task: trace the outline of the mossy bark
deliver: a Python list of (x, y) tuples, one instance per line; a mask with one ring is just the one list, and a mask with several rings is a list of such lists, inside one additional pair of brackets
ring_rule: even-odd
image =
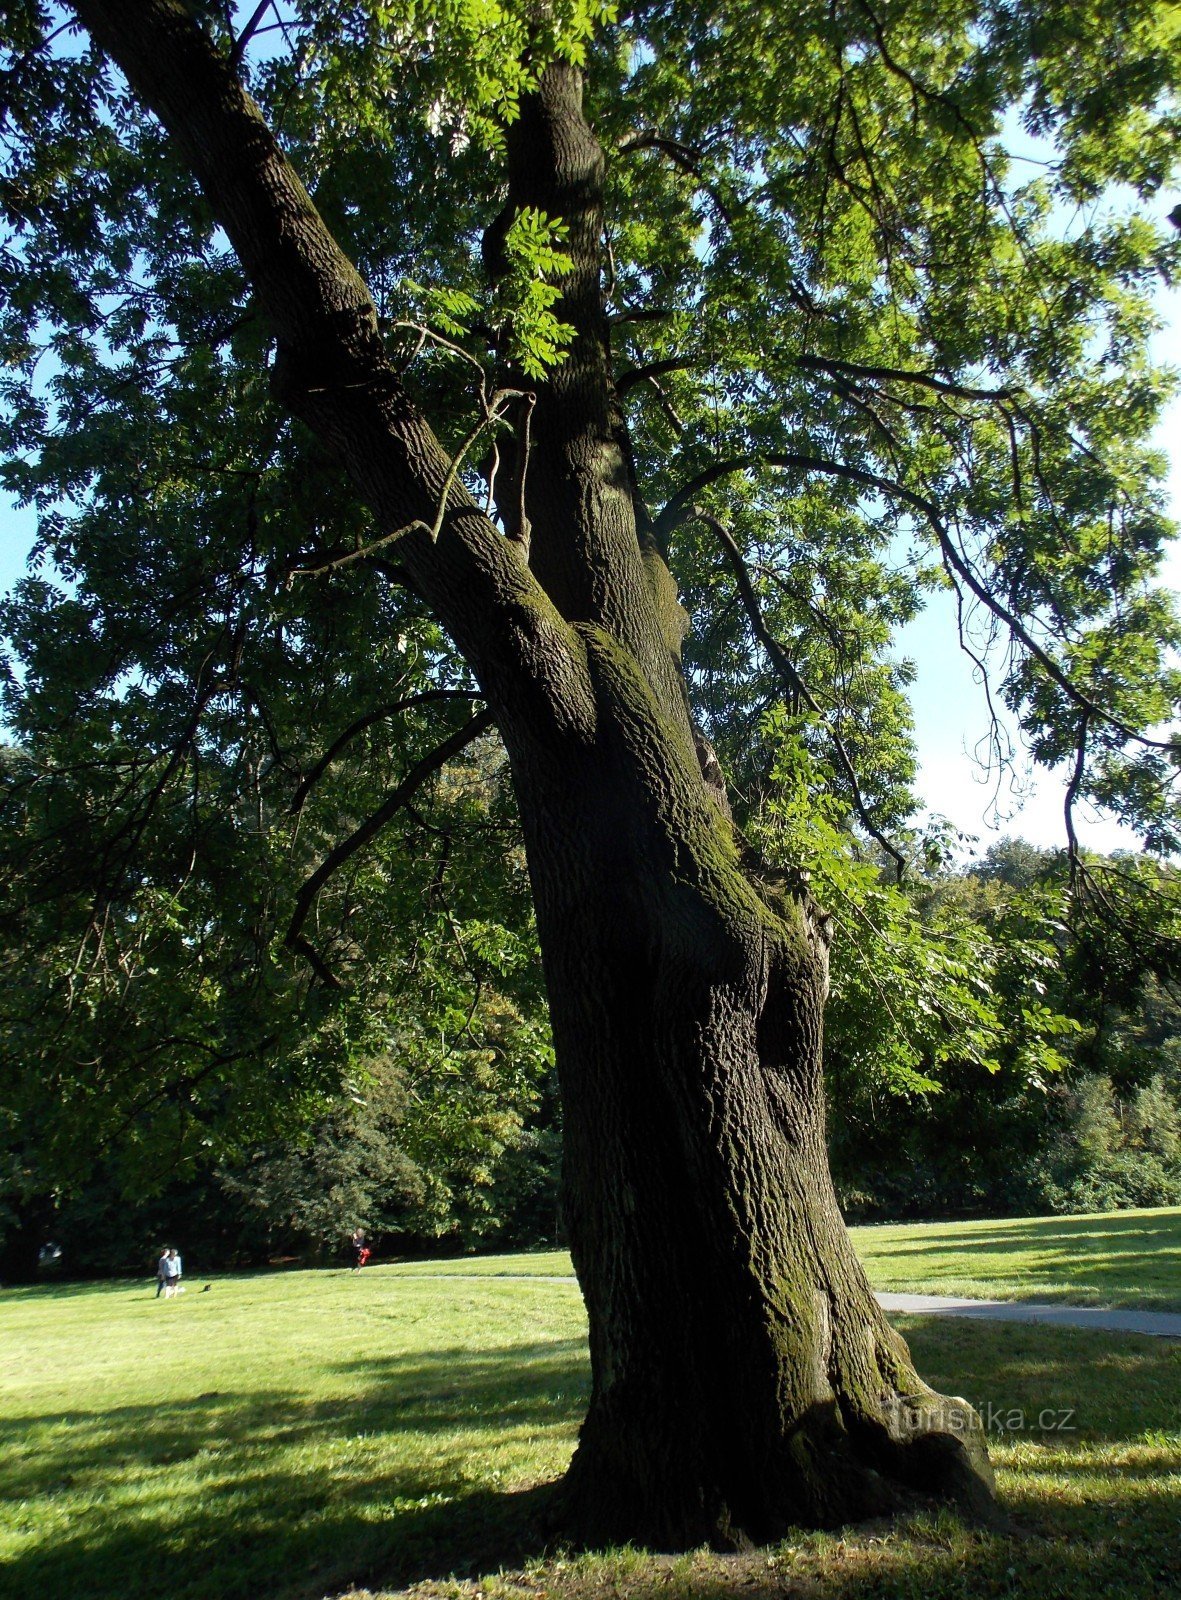
[[(966, 1404), (932, 1394), (878, 1308), (841, 1224), (826, 1166), (820, 1067), (827, 959), (824, 925), (804, 898), (769, 894), (744, 872), (731, 825), (702, 761), (678, 659), (683, 623), (666, 557), (643, 507), (613, 386), (609, 328), (602, 300), (603, 153), (583, 114), (580, 72), (561, 61), (548, 67), (507, 137), (509, 209), (530, 204), (567, 223), (571, 265), (558, 311), (577, 331), (567, 359), (537, 391), (532, 450), (509, 475), (514, 496), (498, 527), (452, 478), (447, 457), (385, 353), (371, 300), (237, 76), (180, 0), (76, 0), (79, 17), (176, 139), (238, 256), (276, 339), (275, 393), (341, 462), (390, 546), (374, 569), (414, 585), (476, 673), (512, 761), (532, 873), (565, 1109), (567, 1225), (590, 1320), (593, 1397), (565, 1490), (566, 1531), (584, 1539), (631, 1539), (669, 1547), (768, 1539), (795, 1523), (830, 1524), (882, 1511), (916, 1488), (985, 1511), (992, 1486), (978, 1423)], [(496, 272), (495, 224), (486, 254)]]
[(917, 1377), (904, 1342), (887, 1324), (854, 1254), (834, 1197), (825, 1154), (821, 1051), (828, 950), (824, 925), (804, 900), (761, 893), (742, 870), (730, 828), (692, 770), (678, 727), (665, 727), (639, 674), (605, 637), (586, 630), (587, 655), (598, 692), (600, 739), (583, 761), (548, 769), (526, 762), (518, 768), (543, 945), (565, 1112), (565, 1211), (572, 1252), (589, 1313), (593, 1398), (564, 1491), (564, 1530), (580, 1539), (636, 1540), (667, 1549), (767, 1541), (793, 1525), (832, 1525), (885, 1512), (918, 1490), (983, 1514), (991, 1506), (991, 1478), (978, 1421), (965, 1402), (938, 1397)]

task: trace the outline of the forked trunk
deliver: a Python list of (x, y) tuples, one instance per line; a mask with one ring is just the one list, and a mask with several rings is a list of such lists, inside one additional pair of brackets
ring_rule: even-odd
[[(794, 1525), (827, 1526), (888, 1511), (913, 1491), (932, 1493), (980, 1515), (992, 1508), (991, 1477), (979, 1422), (965, 1402), (937, 1396), (916, 1376), (904, 1341), (887, 1325), (852, 1248), (835, 1200), (825, 1152), (821, 1049), (827, 969), (827, 933), (805, 899), (754, 886), (735, 855), (731, 831), (699, 783), (677, 781), (687, 768), (644, 706), (652, 703), (620, 653), (591, 639), (603, 734), (594, 752), (547, 775), (519, 768), (565, 1110), (566, 1219), (590, 1323), (593, 1396), (566, 1486), (564, 1530), (582, 1539), (635, 1540), (667, 1549), (766, 1541)], [(560, 838), (545, 822), (562, 817)]]
[(523, 421), (497, 527), (468, 495), (386, 354), (373, 303), (236, 75), (180, 0), (74, 0), (80, 16), (176, 138), (236, 251), (277, 341), (275, 390), (346, 468), (381, 529), (380, 554), (438, 616), (478, 677), (512, 760), (537, 904), (565, 1108), (568, 1227), (590, 1318), (593, 1397), (566, 1489), (570, 1533), (675, 1546), (769, 1538), (794, 1523), (830, 1524), (887, 1508), (903, 1487), (931, 1490), (979, 1511), (991, 1504), (990, 1476), (977, 1419), (964, 1402), (942, 1400), (923, 1385), (877, 1307), (838, 1216), (824, 1152), (820, 1057), (828, 951), (806, 897), (756, 883), (742, 868), (734, 834), (703, 779), (678, 659), (683, 618), (664, 550), (641, 499), (617, 397), (602, 283), (605, 155), (583, 114), (581, 72), (564, 60), (549, 65), (506, 135), (508, 206), (488, 231), (486, 261), (496, 276), (510, 219), (524, 206), (563, 222), (570, 261), (557, 311), (576, 330), (566, 358), (537, 389), (530, 451)]

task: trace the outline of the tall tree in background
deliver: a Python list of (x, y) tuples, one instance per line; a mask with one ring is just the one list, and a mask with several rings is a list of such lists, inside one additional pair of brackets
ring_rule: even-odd
[[(283, 782), (303, 796), (332, 767), (342, 788), (309, 802), (323, 857), (298, 890), (258, 900), (308, 962), (321, 992), (346, 983), (363, 927), (382, 913), (356, 863), (465, 742), (493, 723), (507, 750), (528, 859), (563, 1098), (566, 1221), (589, 1316), (594, 1391), (564, 1495), (572, 1532), (677, 1545), (755, 1538), (884, 1510), (912, 1487), (980, 1508), (992, 1493), (979, 1427), (967, 1406), (932, 1394), (876, 1305), (837, 1213), (824, 1150), (821, 1037), (832, 921), (811, 897), (799, 823), (764, 803), (784, 779), (816, 798), (830, 852), (853, 851), (859, 830), (896, 858), (912, 769), (902, 670), (883, 651), (925, 580), (952, 585), (967, 649), (1008, 641), (995, 682), (1045, 763), (1068, 765), (1071, 796), (1115, 804), (1157, 848), (1175, 845), (1175, 745), (1153, 732), (1174, 711), (1176, 619), (1151, 584), (1166, 531), (1146, 439), (1166, 388), (1147, 362), (1148, 287), (1178, 253), (1146, 212), (1176, 153), (1176, 11), (1150, 4), (1018, 5), (881, 0), (605, 7), (593, 0), (259, 5), (78, 2), (84, 33), (30, 0), (8, 7), (5, 311), (10, 489), (39, 503), (45, 570), (20, 590), (6, 619), (24, 666), (9, 715), (42, 775), (85, 773), (105, 905), (135, 905), (141, 845), (173, 828), (179, 914), (202, 866), (210, 777), (226, 781), (233, 829), (265, 838)], [(88, 724), (125, 753), (88, 766), (79, 754)], [(1004, 148), (1022, 125), (1035, 139), (1016, 168)], [(453, 717), (427, 745), (425, 711)]]

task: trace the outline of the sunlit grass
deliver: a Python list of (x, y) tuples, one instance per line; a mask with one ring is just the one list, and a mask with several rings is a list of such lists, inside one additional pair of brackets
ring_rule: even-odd
[(1080, 1216), (853, 1228), (854, 1241), (874, 1285), (878, 1289), (998, 1299), (1022, 1298), (1078, 1304), (1181, 1310), (1181, 1207)]
[(29, 1596), (270, 1596), (290, 1585), (307, 1594), (434, 1546), (433, 1517), (460, 1501), (554, 1477), (566, 1464), (585, 1395), (584, 1315), (576, 1288), (558, 1284), (412, 1284), (380, 1270), (364, 1274), (315, 1272), (216, 1280), (211, 1291), (157, 1302), (146, 1286), (9, 1292), (0, 1297), (0, 1555)]
[[(222, 1278), (170, 1302), (155, 1301), (151, 1283), (8, 1290), (0, 1298), (0, 1593), (30, 1600), (280, 1600), (340, 1594), (351, 1585), (385, 1597), (412, 1585), (424, 1596), (673, 1597), (922, 1597), (1006, 1594), (1037, 1600), (1130, 1600), (1181, 1593), (1181, 1344), (1041, 1327), (899, 1318), (922, 1372), (943, 1391), (968, 1395), (989, 1421), (1001, 1492), (1015, 1523), (1006, 1536), (969, 1531), (945, 1514), (926, 1513), (903, 1524), (820, 1535), (802, 1532), (774, 1550), (725, 1559), (705, 1551), (673, 1558), (627, 1550), (575, 1555), (548, 1552), (537, 1531), (538, 1487), (559, 1476), (574, 1446), (588, 1385), (584, 1315), (576, 1286), (552, 1280), (567, 1264), (556, 1254), (464, 1263)], [(999, 1228), (1062, 1229), (1055, 1223), (970, 1225), (991, 1241)], [(917, 1230), (866, 1230), (893, 1251)], [(1141, 1213), (1139, 1226), (1176, 1228), (1178, 1213)]]
[[(993, 1299), (1030, 1299), (1077, 1304), (1181, 1310), (1181, 1207), (1083, 1216), (859, 1227), (850, 1231), (875, 1289)], [(552, 1251), (521, 1255), (468, 1258), (439, 1263), (406, 1263), (403, 1272), (491, 1275), (569, 1275), (572, 1269), (568, 1253)]]

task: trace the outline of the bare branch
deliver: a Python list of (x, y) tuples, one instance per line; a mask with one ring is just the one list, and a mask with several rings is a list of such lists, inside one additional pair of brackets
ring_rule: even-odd
[(698, 507), (694, 507), (692, 516), (712, 530), (722, 546), (735, 577), (752, 629), (786, 684), (793, 699), (804, 703), (817, 718), (827, 733), (849, 785), (855, 809), (865, 829), (895, 863), (899, 881), (904, 874), (906, 866), (905, 858), (876, 825), (863, 797), (852, 760), (838, 732), (826, 719), (795, 665), (767, 626), (759, 599), (744, 559), (729, 531), (720, 520)]
[(521, 436), (517, 451), (515, 472), (517, 492), (516, 525), (506, 530), (508, 537), (522, 546), (527, 560), (531, 536), (531, 527), (526, 504), (526, 488), (531, 442), (532, 416), (537, 397), (532, 392), (524, 396), (524, 415), (520, 430)]
[(1009, 388), (993, 390), (978, 388), (939, 378), (935, 374), (906, 369), (859, 364), (833, 358), (801, 354), (795, 363), (806, 370), (816, 370), (850, 377), (912, 384), (962, 399), (999, 402), (1012, 401), (1019, 398), (1019, 391)]
[(338, 869), (377, 835), (432, 775), (494, 723), (491, 712), (485, 709), (417, 762), (372, 815), (330, 852), (300, 888), (285, 939), (287, 946), (307, 958), (323, 982), (334, 988), (342, 988), (340, 982), (301, 931), (318, 893)]
[(615, 379), (615, 389), (618, 396), (622, 397), (633, 388), (644, 382), (655, 380), (663, 376), (689, 369), (698, 363), (691, 358), (671, 358), (664, 360), (626, 369)]
[(676, 411), (660, 383), (653, 375), (646, 375), (643, 381), (651, 388), (655, 395), (660, 409), (678, 436), (684, 434), (686, 425), (683, 419)]
[(608, 321), (613, 326), (635, 323), (649, 322), (665, 320), (673, 316), (673, 308), (663, 307), (641, 308), (628, 309), (609, 316)]
[(473, 692), (455, 689), (433, 689), (419, 692), (372, 711), (357, 720), (342, 732), (302, 778), (291, 799), (290, 810), (295, 816), (300, 813), (310, 791), (351, 741), (377, 722), (390, 718), (421, 704), (449, 700), (464, 700), (469, 702), (480, 697)]
[(704, 159), (704, 152), (697, 147), (689, 146), (680, 141), (661, 135), (654, 130), (647, 130), (622, 141), (617, 148), (621, 154), (643, 151), (653, 149), (667, 154), (677, 161), (699, 163)]
[(484, 432), (504, 420), (504, 412), (498, 408), (506, 401), (515, 398), (522, 399), (531, 407), (536, 398), (532, 392), (506, 389), (496, 391), (486, 406), (486, 414), (470, 432), (450, 462), (438, 499), (433, 523), (429, 525), (418, 519), (382, 535), (370, 543), (345, 552), (333, 551), (325, 552), (304, 566), (291, 569), (289, 577), (316, 575), (365, 561), (405, 535), (415, 531), (426, 532), (432, 544), (437, 542), (448, 510), (451, 492), (456, 483), (465, 458)]
[(1068, 844), (1068, 856), (1072, 889), (1076, 886), (1080, 864), (1079, 846), (1074, 823), (1073, 810), (1084, 775), (1089, 719), (1089, 713), (1084, 711), (1080, 720), (1075, 765), (1064, 799), (1064, 818)]
[(651, 130), (624, 142), (619, 147), (621, 153), (654, 150), (666, 156), (682, 171), (693, 178), (710, 200), (724, 221), (730, 226), (733, 222), (732, 208), (721, 196), (716, 185), (707, 178), (702, 169), (703, 153), (674, 139), (664, 137)]
[[(996, 618), (992, 619), (989, 638), (979, 653), (970, 640), (968, 632), (971, 616), (965, 609), (965, 599), (962, 591), (957, 584), (953, 590), (955, 599), (957, 636), (960, 648), (972, 663), (978, 674), (989, 718), (988, 732), (973, 746), (973, 760), (984, 766), (986, 774), (995, 773), (990, 804), (995, 813), (999, 811), (1001, 786), (1005, 772), (1013, 772), (1014, 748), (1012, 738), (996, 707), (993, 685), (987, 666), (987, 650), (996, 626)], [(981, 745), (986, 742), (989, 749), (987, 762), (983, 762), (979, 753)]]
[(230, 56), (231, 65), (237, 66), (241, 61), (247, 45), (260, 26), (263, 17), (272, 4), (274, 0), (261, 0), (243, 28), (235, 43)]
[(697, 493), (724, 478), (758, 466), (827, 474), (891, 498), (922, 514), (933, 531), (949, 575), (962, 581), (991, 614), (1001, 622), (1067, 697), (1093, 720), (1105, 724), (1132, 743), (1177, 754), (1180, 749), (1177, 739), (1158, 740), (1140, 732), (1102, 707), (1078, 688), (1019, 618), (979, 578), (953, 538), (936, 505), (930, 499), (885, 476), (826, 458), (795, 453), (770, 452), (719, 459), (672, 496), (656, 520), (656, 531), (664, 537), (684, 518)]

